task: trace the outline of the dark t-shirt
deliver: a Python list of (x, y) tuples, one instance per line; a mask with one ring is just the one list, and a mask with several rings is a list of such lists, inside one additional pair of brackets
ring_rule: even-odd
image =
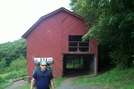
[[(35, 78), (37, 81), (36, 83), (36, 85), (37, 89), (49, 89), (50, 81), (50, 80), (54, 78), (52, 74), (49, 70), (43, 72), (40, 70), (38, 71), (40, 71), (38, 75), (37, 73), (39, 72), (37, 71), (35, 72), (33, 76), (34, 80)], [(38, 81), (37, 79), (37, 74), (38, 76), (39, 74), (38, 79)]]

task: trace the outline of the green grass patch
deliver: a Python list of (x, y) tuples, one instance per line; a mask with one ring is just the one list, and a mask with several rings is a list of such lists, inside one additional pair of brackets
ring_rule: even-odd
[(29, 82), (27, 83), (20, 88), (21, 89), (30, 89), (30, 83)]
[(13, 84), (14, 83), (9, 81), (10, 79), (19, 78), (27, 75), (27, 73), (26, 69), (22, 69), (24, 70), (16, 71), (18, 72), (14, 71), (7, 73), (1, 75), (0, 73), (0, 89), (4, 89), (4, 88), (9, 86)]
[(64, 78), (56, 78), (55, 77), (54, 82), (55, 87), (59, 87), (61, 82), (66, 79)]
[(131, 68), (123, 70), (119, 70), (115, 68), (115, 69), (110, 70), (112, 71), (107, 71), (106, 73), (98, 75), (95, 77), (77, 77), (79, 78), (70, 85), (74, 86), (79, 86), (77, 85), (86, 86), (99, 86), (104, 88), (102, 89), (134, 89), (134, 68)]
[(5, 87), (7, 87), (13, 84), (13, 82), (7, 81), (0, 83), (0, 89), (5, 89)]

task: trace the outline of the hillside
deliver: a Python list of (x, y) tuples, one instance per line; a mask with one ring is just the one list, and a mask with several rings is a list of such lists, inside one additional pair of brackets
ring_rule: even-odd
[(0, 45), (0, 61), (3, 59), (7, 60), (6, 61), (7, 66), (9, 64), (14, 60), (15, 60), (20, 57), (21, 54), (22, 56), (26, 57), (26, 40), (24, 39), (20, 39), (18, 40), (17, 40), (13, 42), (9, 42), (1, 44)]

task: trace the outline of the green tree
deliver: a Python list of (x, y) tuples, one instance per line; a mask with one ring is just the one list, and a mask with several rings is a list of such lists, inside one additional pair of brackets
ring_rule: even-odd
[[(93, 38), (97, 39), (98, 44), (105, 45), (106, 45), (111, 49), (110, 56), (113, 60), (113, 64), (114, 62), (116, 64), (118, 68), (123, 69), (131, 66), (134, 60), (132, 56), (134, 53), (134, 49), (133, 51), (134, 45), (134, 7), (134, 1), (132, 0), (80, 0), (81, 7), (83, 8), (87, 8), (84, 10), (87, 10), (84, 14), (96, 12), (96, 14), (94, 15), (99, 16), (95, 19), (96, 21), (92, 24), (92, 28), (88, 31), (88, 33), (83, 36), (83, 40), (90, 39), (88, 38)], [(77, 4), (73, 4), (73, 8), (75, 8)], [(71, 0), (76, 2), (77, 3), (76, 1), (79, 1), (79, 0)], [(90, 19), (86, 19), (89, 20), (91, 20)], [(81, 13), (80, 11), (79, 13)], [(90, 18), (90, 14), (89, 17)]]
[(0, 74), (1, 74), (5, 73), (6, 67), (6, 60), (7, 59), (3, 58), (2, 59), (0, 62), (0, 69), (1, 67)]
[(6, 64), (8, 65), (14, 60), (15, 60), (21, 56), (19, 55), (24, 55), (22, 56), (26, 57), (26, 40), (24, 39), (21, 39), (17, 40), (13, 42), (9, 42), (1, 44), (0, 45), (0, 62), (2, 59), (3, 58), (7, 59), (6, 60)]
[(7, 71), (19, 71), (21, 69), (26, 69), (27, 64), (26, 66), (26, 60), (24, 56), (20, 55), (20, 57), (10, 63), (10, 66)]
[(93, 10), (93, 7), (89, 5), (88, 7), (84, 5), (84, 4), (83, 0), (71, 0), (71, 3), (68, 5), (70, 5), (72, 10), (73, 10), (73, 12), (83, 17), (87, 22), (89, 24), (92, 26), (94, 24), (98, 21), (98, 16), (99, 14), (95, 12), (97, 11)]

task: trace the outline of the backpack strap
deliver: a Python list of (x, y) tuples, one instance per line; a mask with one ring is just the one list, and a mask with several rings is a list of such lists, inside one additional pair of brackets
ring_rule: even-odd
[(50, 79), (50, 72), (51, 71), (47, 70), (48, 75), (49, 85), (51, 88)]
[(40, 69), (38, 69), (37, 72), (37, 78), (35, 82), (34, 87), (36, 87), (36, 83), (38, 80), (40, 76)]
[(40, 76), (40, 69), (38, 69), (37, 72), (37, 80), (36, 80), (37, 82)]
[(50, 79), (50, 72), (51, 71), (47, 70), (48, 76), (49, 81)]

